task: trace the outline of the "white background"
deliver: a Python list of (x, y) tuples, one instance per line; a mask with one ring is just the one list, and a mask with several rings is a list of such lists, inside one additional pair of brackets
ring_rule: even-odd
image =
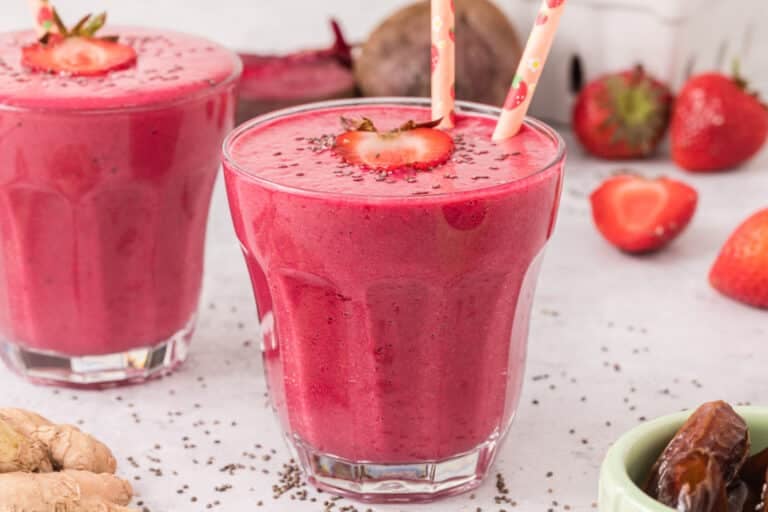
[[(326, 45), (331, 39), (327, 21), (330, 16), (337, 17), (343, 24), (350, 39), (355, 41), (364, 39), (374, 25), (397, 7), (409, 3), (409, 0), (157, 0), (59, 0), (54, 3), (66, 20), (74, 20), (84, 13), (107, 10), (113, 23), (161, 27), (204, 35), (232, 48), (264, 51), (271, 50), (285, 50), (305, 46)], [(31, 25), (27, 0), (0, 0), (0, 30), (4, 31), (22, 28)]]
[[(752, 88), (768, 97), (768, 59), (764, 58), (768, 45), (768, 11), (761, 9), (763, 0), (578, 0), (571, 0), (573, 4), (566, 12), (558, 39), (531, 111), (535, 115), (551, 120), (564, 121), (570, 117), (571, 94), (567, 85), (571, 55), (583, 56), (586, 79), (641, 63), (655, 76), (677, 89), (681, 86), (688, 63), (695, 62), (694, 72), (710, 71), (716, 68), (727, 71), (733, 59), (738, 57)], [(374, 27), (389, 14), (410, 0), (54, 0), (65, 21), (72, 22), (85, 13), (107, 10), (113, 23), (168, 28), (203, 35), (239, 51), (282, 52), (303, 48), (327, 47), (332, 41), (328, 20), (333, 16), (340, 21), (350, 42), (362, 42)], [(509, 15), (521, 38), (526, 37), (540, 0), (496, 0), (497, 4)], [(29, 27), (32, 21), (27, 0), (0, 0), (0, 31)], [(518, 63), (511, 56), (509, 67)], [(752, 41), (746, 50), (744, 40)]]

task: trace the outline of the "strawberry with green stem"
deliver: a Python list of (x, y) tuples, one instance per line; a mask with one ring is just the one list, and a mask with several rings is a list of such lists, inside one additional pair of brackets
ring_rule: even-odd
[(653, 153), (661, 141), (668, 127), (673, 98), (669, 88), (645, 72), (643, 68), (639, 66), (630, 70), (602, 76), (592, 81), (583, 88), (574, 105), (572, 120), (573, 129), (578, 140), (589, 153), (602, 158), (611, 159), (622, 159), (646, 157)]
[(741, 75), (736, 61), (732, 78), (719, 73), (707, 73), (693, 77), (685, 84), (676, 101), (671, 127), (671, 151), (673, 159), (681, 168), (694, 172), (710, 172), (734, 169), (758, 153), (768, 139), (768, 106), (762, 103), (757, 94), (750, 91), (746, 80)]
[(80, 19), (71, 29), (67, 28), (55, 9), (51, 9), (52, 25), (56, 30), (47, 32), (35, 43), (22, 48), (22, 64), (31, 70), (73, 76), (98, 76), (133, 66), (138, 58), (135, 50), (130, 46), (119, 43), (116, 36), (97, 37), (96, 33), (106, 24), (106, 12), (94, 16), (89, 14)]

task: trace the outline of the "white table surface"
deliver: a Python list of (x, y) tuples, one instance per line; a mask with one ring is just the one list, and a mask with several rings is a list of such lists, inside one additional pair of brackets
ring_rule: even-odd
[[(625, 256), (603, 242), (591, 223), (587, 194), (618, 165), (586, 159), (572, 143), (559, 224), (547, 253), (534, 310), (524, 394), (515, 423), (493, 471), (504, 475), (518, 510), (585, 511), (595, 506), (598, 469), (604, 453), (613, 440), (640, 421), (713, 399), (768, 404), (765, 389), (765, 344), (768, 339), (768, 312), (752, 309), (721, 297), (709, 287), (705, 276), (727, 234), (749, 214), (768, 205), (768, 152), (745, 169), (730, 174), (694, 175), (677, 170), (666, 158), (630, 165), (648, 176), (667, 174), (693, 184), (700, 191), (700, 208), (687, 232), (664, 252), (641, 258)], [(230, 511), (321, 512), (328, 494), (309, 493), (317, 502), (271, 498), (277, 472), (289, 457), (265, 398), (265, 383), (258, 349), (254, 306), (249, 282), (230, 223), (222, 185), (219, 181), (211, 214), (204, 295), (198, 329), (189, 361), (174, 376), (142, 386), (99, 392), (78, 392), (33, 386), (0, 369), (0, 405), (31, 408), (61, 422), (77, 422), (110, 444), (119, 458), (119, 473), (133, 481), (141, 504), (154, 512), (222, 510)], [(466, 495), (423, 506), (356, 506), (359, 511), (465, 512), (511, 510), (510, 506), (494, 505), (495, 485), (492, 477), (471, 498)], [(246, 465), (230, 475), (220, 469), (232, 463)], [(350, 503), (344, 499), (335, 504), (335, 511)], [(233, 488), (223, 491), (214, 489), (227, 483)]]

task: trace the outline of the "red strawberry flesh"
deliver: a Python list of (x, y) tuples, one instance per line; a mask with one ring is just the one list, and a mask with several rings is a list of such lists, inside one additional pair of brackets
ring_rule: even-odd
[(137, 57), (136, 51), (132, 47), (112, 41), (97, 38), (75, 37), (60, 38), (47, 43), (37, 43), (24, 47), (22, 51), (22, 62), (27, 68), (36, 71), (69, 75), (74, 76), (97, 76), (106, 74), (110, 72), (127, 68), (135, 64)]
[(621, 175), (606, 180), (591, 196), (592, 210), (595, 223), (602, 235), (610, 242), (622, 250), (633, 253), (649, 252), (661, 248), (679, 235), (687, 225), (694, 214), (697, 202), (697, 192), (683, 183), (665, 178), (652, 180), (630, 175)]
[(450, 158), (454, 147), (453, 139), (445, 132), (432, 128), (417, 128), (408, 130), (387, 132), (365, 131), (347, 131), (336, 138), (334, 150), (345, 162), (371, 170), (395, 171), (408, 168), (420, 170), (427, 170), (444, 163)]

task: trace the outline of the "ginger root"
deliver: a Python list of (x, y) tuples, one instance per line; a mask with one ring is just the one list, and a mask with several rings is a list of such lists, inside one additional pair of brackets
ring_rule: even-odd
[(97, 474), (85, 471), (67, 470), (61, 472), (47, 473), (23, 473), (19, 472), (0, 474), (0, 512), (131, 512), (125, 506), (130, 502), (132, 491), (129, 483), (111, 474)]
[(48, 472), (53, 470), (46, 448), (43, 444), (20, 433), (4, 420), (0, 419), (0, 473), (19, 471), (34, 472)]
[(48, 449), (50, 460), (55, 469), (70, 469), (90, 471), (97, 473), (114, 473), (116, 469), (116, 461), (108, 447), (88, 434), (84, 433), (75, 426), (54, 424), (41, 416), (32, 412), (19, 409), (0, 409), (0, 419), (31, 441), (40, 443)]
[(55, 424), (35, 413), (19, 409), (0, 409), (0, 512), (134, 512), (126, 507), (132, 498), (132, 489), (128, 482), (114, 475), (116, 468), (116, 460), (107, 446), (74, 426)]

